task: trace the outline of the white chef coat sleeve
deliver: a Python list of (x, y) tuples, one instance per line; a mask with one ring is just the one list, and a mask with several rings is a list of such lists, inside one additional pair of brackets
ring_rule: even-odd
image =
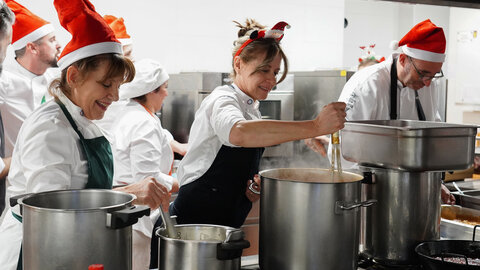
[(173, 135), (166, 129), (161, 130), (163, 131), (165, 136), (166, 136), (168, 144), (169, 143), (170, 143), (174, 140)]
[(233, 97), (227, 96), (220, 96), (215, 102), (213, 106), (211, 115), (210, 119), (210, 123), (222, 144), (233, 146), (229, 141), (230, 133), (232, 128), (236, 123), (240, 121), (245, 120), (241, 109), (237, 101)]
[(73, 160), (72, 157), (74, 152), (78, 150), (77, 140), (66, 126), (55, 124), (53, 120), (36, 123), (28, 127), (22, 127), (23, 133), (20, 139), (19, 153), (22, 166), (23, 173), (26, 180), (26, 192), (41, 192), (45, 191), (67, 189), (71, 184), (71, 170)]
[(132, 135), (130, 146), (131, 173), (134, 180), (138, 182), (147, 177), (152, 176), (169, 190), (171, 190), (173, 183), (173, 178), (167, 174), (160, 172), (160, 162), (165, 162), (162, 158), (162, 154), (165, 155), (162, 151), (162, 143), (165, 143), (162, 139), (164, 135), (163, 130), (156, 129), (151, 123), (146, 122), (143, 124), (139, 124), (137, 130)]
[[(350, 121), (359, 120), (369, 120), (374, 119), (374, 116), (377, 109), (377, 88), (375, 84), (371, 81), (367, 81), (363, 83), (355, 86), (353, 85), (346, 84), (345, 87), (340, 96), (339, 101), (345, 102), (347, 104), (346, 109), (347, 116), (346, 119)], [(350, 87), (355, 87), (351, 90)]]

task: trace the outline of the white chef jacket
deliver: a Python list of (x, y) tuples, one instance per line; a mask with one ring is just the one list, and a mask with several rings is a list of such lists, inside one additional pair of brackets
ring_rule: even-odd
[[(399, 54), (395, 53), (390, 56), (386, 61), (365, 68), (355, 73), (348, 81), (345, 85), (338, 100), (347, 103), (346, 111), (347, 115), (346, 117), (347, 121), (366, 120), (390, 120), (390, 86), (391, 78), (390, 74), (393, 58), (397, 58)], [(439, 89), (442, 85), (442, 79), (434, 79), (428, 87), (426, 86), (418, 90), (419, 98), (427, 121), (442, 121), (441, 115), (439, 109), (440, 93)], [(398, 79), (397, 84), (397, 119), (414, 120), (419, 120), (415, 102), (415, 90), (404, 86)], [(356, 164), (352, 162), (347, 161), (342, 158), (342, 168), (347, 169), (356, 168)], [(331, 161), (331, 143), (329, 146), (328, 153)]]
[[(19, 132), (17, 141), (13, 153), (8, 181), (10, 185), (7, 189), (6, 194), (7, 198), (21, 194), (54, 190), (77, 189), (85, 188), (88, 178), (87, 161), (80, 143), (78, 135), (71, 126), (58, 104), (51, 100), (34, 111), (25, 121)], [(0, 226), (0, 242), (2, 246), (0, 250), (0, 264), (3, 270), (16, 270), (18, 255), (22, 239), (22, 224), (12, 216), (11, 210), (20, 216), (18, 205), (6, 212), (4, 221)], [(80, 131), (86, 139), (96, 138), (103, 135), (98, 127), (88, 119), (82, 116), (81, 108), (76, 106), (67, 98), (59, 92), (59, 98), (72, 116)]]
[[(159, 118), (155, 115), (150, 114), (143, 106), (134, 100), (130, 100), (119, 113), (112, 125), (112, 132), (113, 137), (112, 148), (114, 159), (114, 184), (131, 184), (140, 181), (149, 176), (153, 177), (170, 190), (174, 180), (172, 176), (168, 175), (172, 167), (174, 155), (168, 139), (164, 132)], [(133, 229), (140, 231), (149, 238), (151, 237), (154, 225), (150, 217), (142, 217), (139, 222), (133, 225)]]
[[(390, 84), (391, 80), (390, 73), (393, 57), (398, 57), (398, 54), (393, 54), (385, 61), (375, 65), (367, 67), (357, 72), (348, 80), (343, 89), (338, 100), (347, 103), (346, 113), (348, 121), (359, 120), (386, 120), (390, 119)], [(441, 121), (441, 115), (439, 111), (439, 91), (437, 90), (440, 84), (434, 79), (430, 85), (417, 90), (422, 107), (427, 121)], [(404, 87), (400, 81), (397, 81), (397, 111), (398, 119), (414, 120), (418, 120), (417, 110), (415, 103), (415, 90), (408, 87)]]
[(27, 70), (16, 61), (12, 61), (6, 65), (0, 77), (0, 112), (3, 120), (5, 139), (5, 156), (8, 157), (12, 155), (13, 149), (18, 133), (23, 122), (34, 110), (41, 105), (43, 99), (47, 101), (53, 98), (48, 93), (48, 85), (53, 79), (53, 77), (57, 75), (57, 71), (49, 72), (39, 76)]
[(103, 119), (93, 120), (94, 124), (95, 123), (106, 132), (110, 134), (113, 139), (113, 135), (109, 133), (111, 133), (112, 129), (112, 126), (116, 119), (118, 118), (121, 111), (129, 101), (128, 99), (123, 99), (125, 100), (119, 100), (115, 102), (114, 102), (109, 106), (105, 112)]
[(234, 83), (231, 86), (225, 85), (217, 87), (211, 94), (204, 99), (200, 107), (195, 114), (195, 118), (190, 131), (188, 148), (187, 153), (181, 161), (178, 168), (178, 178), (181, 186), (192, 182), (199, 178), (209, 169), (222, 145), (233, 147), (239, 147), (232, 144), (229, 140), (230, 132), (235, 123), (244, 120), (262, 119), (259, 109), (259, 102), (254, 100), (242, 91)]
[[(129, 103), (130, 99), (117, 100), (119, 101), (114, 102), (110, 105), (105, 113), (103, 118), (98, 120), (93, 120), (94, 123), (102, 129), (102, 132), (108, 136), (106, 137), (110, 140), (111, 137), (113, 141), (113, 134), (111, 134), (112, 130), (112, 126), (115, 121), (119, 116), (121, 112), (125, 107), (127, 103)], [(174, 140), (173, 136), (167, 129), (163, 129), (163, 131), (168, 140), (168, 143), (170, 143)], [(160, 113), (154, 113), (159, 117)], [(113, 149), (113, 144), (112, 147)]]

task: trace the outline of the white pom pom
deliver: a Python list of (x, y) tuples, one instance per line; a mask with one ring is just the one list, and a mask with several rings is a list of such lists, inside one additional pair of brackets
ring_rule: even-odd
[(395, 40), (394, 40), (390, 42), (390, 46), (389, 47), (393, 50), (397, 50), (399, 47), (399, 42)]

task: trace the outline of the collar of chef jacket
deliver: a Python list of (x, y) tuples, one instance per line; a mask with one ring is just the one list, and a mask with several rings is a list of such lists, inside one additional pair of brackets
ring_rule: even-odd
[(89, 119), (83, 115), (83, 110), (72, 102), (72, 101), (59, 91), (57, 91), (57, 95), (59, 99), (65, 106), (68, 111), (71, 115), (77, 125), (79, 130), (86, 139), (90, 139), (102, 136), (104, 135), (99, 127)]

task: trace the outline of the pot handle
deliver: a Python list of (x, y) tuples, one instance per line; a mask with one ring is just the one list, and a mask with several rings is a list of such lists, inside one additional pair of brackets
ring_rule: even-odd
[(371, 199), (369, 200), (357, 203), (355, 202), (351, 202), (337, 201), (335, 205), (335, 213), (338, 214), (345, 210), (352, 210), (361, 207), (368, 207), (378, 202), (377, 201), (376, 199)]
[(32, 193), (26, 193), (28, 194), (23, 194), (11, 197), (10, 196), (9, 202), (11, 207), (13, 207), (17, 205), (18, 204), (18, 200), (31, 194), (34, 194)]
[(127, 208), (109, 213), (107, 213), (106, 226), (107, 228), (116, 229), (124, 228), (133, 224), (137, 223), (138, 219), (144, 216), (150, 215), (150, 208), (147, 206), (138, 205), (134, 206), (128, 207)]
[(253, 182), (249, 185), (248, 189), (253, 193), (257, 195), (260, 195), (261, 193), (261, 192), (256, 190), (254, 187), (258, 187), (258, 184), (256, 182), (252, 181)]
[[(16, 196), (10, 197), (9, 201), (10, 205), (12, 208), (18, 204), (20, 203), (18, 201), (25, 197), (27, 197), (27, 196), (35, 193), (27, 193), (25, 194), (21, 194)], [(23, 209), (22, 205), (19, 205), (20, 213), (20, 215), (23, 215)]]
[(250, 247), (250, 242), (247, 240), (241, 239), (243, 240), (238, 240), (234, 241), (218, 243), (217, 246), (217, 259), (220, 260), (231, 260), (236, 258), (240, 258), (244, 249)]
[(473, 234), (472, 241), (475, 241), (475, 236), (477, 228), (480, 228), (480, 225), (475, 225), (473, 229)]

